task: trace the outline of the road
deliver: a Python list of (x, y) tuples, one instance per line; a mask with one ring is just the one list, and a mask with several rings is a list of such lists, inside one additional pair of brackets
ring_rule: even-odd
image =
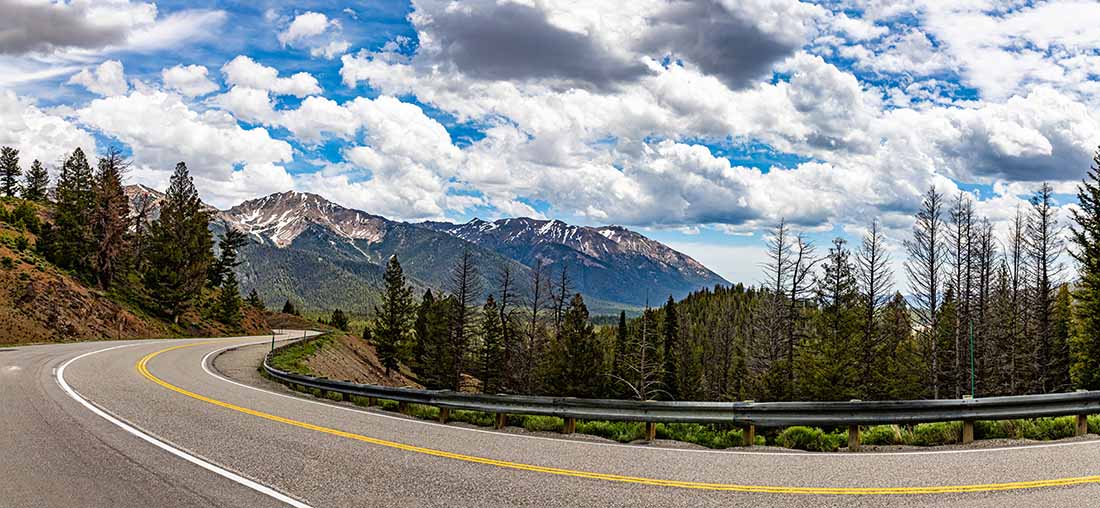
[(437, 424), (302, 396), (259, 378), (255, 368), (268, 346), (269, 337), (104, 342), (0, 348), (0, 507), (253, 506), (767, 506), (995, 506), (1094, 505), (1100, 491), (1100, 440), (1003, 449), (907, 453), (827, 454), (692, 450), (611, 444), (583, 437), (559, 438)]

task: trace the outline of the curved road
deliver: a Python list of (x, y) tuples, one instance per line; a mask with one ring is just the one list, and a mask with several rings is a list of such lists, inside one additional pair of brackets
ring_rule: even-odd
[(259, 378), (255, 370), (270, 341), (269, 337), (105, 342), (0, 348), (0, 506), (436, 506), (500, 505), (505, 506), (941, 506), (946, 504), (989, 506), (1093, 505), (1100, 495), (1100, 445), (1100, 439), (1005, 449), (904, 453), (828, 454), (685, 450), (610, 444), (577, 438), (548, 438), (425, 422), (300, 396)]

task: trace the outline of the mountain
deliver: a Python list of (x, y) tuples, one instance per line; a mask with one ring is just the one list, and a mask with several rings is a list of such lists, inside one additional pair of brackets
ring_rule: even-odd
[(636, 232), (620, 226), (587, 227), (570, 225), (558, 220), (540, 220), (528, 218), (507, 218), (490, 222), (478, 219), (462, 224), (427, 222), (420, 224), (429, 229), (444, 232), (494, 251), (532, 268), (541, 263), (555, 277), (564, 265), (577, 290), (606, 300), (642, 306), (648, 294), (651, 304), (658, 304), (669, 295), (681, 298), (697, 288), (729, 283), (689, 256)]
[[(217, 218), (251, 235), (256, 241), (242, 250), (241, 283), (243, 288), (255, 287), (265, 300), (273, 304), (289, 296), (307, 308), (324, 309), (340, 307), (356, 312), (370, 311), (377, 302), (385, 264), (391, 255), (397, 254), (405, 273), (419, 292), (426, 288), (440, 289), (448, 286), (451, 268), (467, 248), (471, 251), (478, 271), (489, 279), (504, 264), (521, 273), (527, 269), (521, 264), (494, 252), (450, 235), (340, 206), (314, 194), (290, 191), (248, 201), (219, 213)], [(485, 295), (493, 289), (486, 285)]]
[[(669, 295), (679, 298), (696, 289), (726, 282), (692, 258), (631, 230), (617, 226), (595, 227), (572, 226), (563, 222), (518, 218), (487, 222), (476, 219), (466, 224), (435, 222), (412, 224), (341, 206), (315, 194), (289, 191), (243, 202), (225, 211), (213, 210), (212, 228), (219, 236), (226, 225), (248, 233), (253, 241), (242, 249), (238, 273), (243, 292), (255, 288), (270, 306), (280, 305), (287, 297), (304, 309), (329, 310), (339, 307), (354, 312), (369, 312), (378, 302), (385, 263), (395, 253), (418, 294), (426, 288), (447, 289), (451, 268), (465, 249), (469, 249), (485, 282), (483, 296), (494, 292), (494, 280), (501, 266), (508, 266), (521, 289), (532, 279), (532, 269), (541, 261), (548, 276), (558, 276), (565, 265), (575, 290), (581, 292), (594, 313), (613, 313), (624, 307), (637, 308), (645, 304), (648, 289), (651, 303), (658, 304)], [(125, 188), (135, 211), (142, 202), (149, 203), (147, 216), (156, 217), (163, 194), (147, 187), (132, 185)]]

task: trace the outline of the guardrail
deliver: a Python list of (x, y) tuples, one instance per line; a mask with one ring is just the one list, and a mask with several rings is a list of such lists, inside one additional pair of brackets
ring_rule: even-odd
[(401, 412), (405, 413), (409, 403), (439, 407), (441, 421), (447, 421), (451, 409), (472, 410), (496, 414), (496, 426), (502, 429), (508, 414), (553, 416), (563, 418), (565, 433), (574, 432), (577, 419), (645, 422), (647, 439), (654, 440), (656, 423), (734, 424), (744, 428), (744, 445), (751, 446), (755, 438), (755, 427), (822, 426), (849, 426), (849, 450), (859, 449), (859, 426), (884, 424), (912, 424), (934, 422), (963, 421), (961, 443), (973, 442), (973, 422), (977, 420), (999, 420), (1073, 415), (1077, 417), (1076, 432), (1079, 436), (1087, 433), (1087, 414), (1100, 413), (1100, 391), (1082, 391), (1067, 393), (979, 398), (892, 401), (806, 402), (752, 402), (638, 401), (632, 400), (460, 393), (447, 390), (426, 390), (359, 384), (285, 372), (270, 365), (271, 356), (292, 343), (272, 350), (264, 360), (263, 369), (270, 377), (287, 384), (350, 396), (365, 397), (372, 406), (380, 399), (397, 401)]

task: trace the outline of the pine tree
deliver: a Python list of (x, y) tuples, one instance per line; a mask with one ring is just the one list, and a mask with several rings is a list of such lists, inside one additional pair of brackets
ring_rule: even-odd
[[(340, 330), (345, 331), (349, 331), (349, 321), (347, 316), (341, 309), (337, 308), (332, 312), (329, 324)], [(227, 273), (226, 278), (230, 277)]]
[(241, 301), (239, 293), (239, 288), (236, 276), (232, 271), (225, 278), (221, 286), (221, 290), (216, 304), (218, 320), (235, 328), (240, 326), (242, 317), (241, 314)]
[(589, 314), (580, 293), (574, 295), (563, 314), (559, 344), (559, 356), (555, 384), (557, 388), (556, 393), (566, 396), (579, 397), (595, 397), (598, 393), (603, 359), (593, 327), (589, 321)]
[(297, 309), (288, 297), (281, 311), (284, 314), (293, 315), (297, 316), (299, 313)]
[(482, 343), (481, 362), (481, 373), (482, 389), (483, 393), (500, 393), (505, 373), (504, 358), (504, 345), (501, 330), (500, 316), (496, 302), (490, 294), (482, 308), (481, 319), (481, 339)]
[(947, 253), (944, 242), (943, 195), (932, 186), (925, 195), (916, 217), (912, 239), (905, 242), (905, 247), (909, 257), (904, 264), (914, 301), (913, 313), (918, 326), (922, 348), (928, 369), (927, 382), (933, 398), (940, 398), (940, 369), (938, 332), (940, 328), (940, 308), (943, 297), (941, 292), (942, 280)]
[(265, 306), (264, 302), (260, 296), (254, 287), (250, 292), (245, 302), (252, 308), (258, 310), (265, 310)]
[(57, 185), (57, 202), (54, 221), (45, 249), (48, 258), (57, 265), (74, 271), (81, 275), (91, 273), (92, 260), (96, 250), (92, 225), (93, 218), (92, 214), (96, 207), (96, 197), (94, 176), (83, 151), (78, 147), (63, 164), (62, 169)]
[(612, 375), (621, 377), (625, 376), (625, 366), (627, 362), (627, 353), (629, 346), (629, 339), (626, 315), (625, 311), (620, 311), (619, 321), (616, 330), (615, 355), (613, 364)]
[(15, 197), (19, 192), (19, 177), (23, 174), (19, 164), (19, 150), (12, 147), (5, 146), (0, 149), (0, 194), (9, 197)]
[(855, 342), (862, 330), (861, 321), (862, 317), (854, 272), (845, 240), (836, 238), (824, 262), (821, 275), (817, 282), (817, 309), (815, 313), (815, 333), (808, 339), (799, 355), (800, 389), (801, 395), (812, 400), (846, 400), (856, 396), (859, 380), (859, 357)]
[(674, 300), (670, 294), (664, 308), (664, 319), (662, 325), (663, 346), (662, 350), (663, 358), (663, 378), (664, 388), (671, 399), (676, 400), (680, 395), (677, 367), (677, 357), (680, 332)]
[(482, 286), (481, 277), (474, 262), (473, 253), (466, 247), (452, 268), (448, 288), (455, 302), (449, 318), (451, 344), (449, 348), (452, 355), (450, 388), (458, 391), (470, 347), (470, 340), (474, 330), (475, 320), (478, 309), (475, 303), (482, 296)]
[(1060, 260), (1064, 247), (1051, 185), (1043, 183), (1031, 198), (1031, 212), (1027, 225), (1027, 243), (1032, 289), (1032, 312), (1035, 320), (1033, 330), (1031, 368), (1035, 380), (1034, 391), (1044, 393), (1062, 390), (1068, 386), (1070, 380), (1062, 375), (1068, 372), (1069, 352), (1055, 344), (1052, 319), (1057, 288), (1061, 282), (1062, 266)]
[(1071, 252), (1079, 267), (1080, 276), (1074, 296), (1076, 303), (1074, 309), (1077, 325), (1073, 340), (1073, 364), (1072, 371), (1074, 387), (1092, 390), (1100, 390), (1100, 149), (1098, 149), (1087, 175), (1077, 188), (1078, 208), (1072, 211), (1073, 224), (1071, 230), (1074, 247)]
[(876, 219), (864, 237), (860, 248), (856, 255), (856, 273), (861, 301), (863, 328), (859, 348), (861, 354), (863, 397), (870, 399), (875, 391), (872, 373), (876, 363), (883, 361), (882, 348), (885, 338), (878, 328), (880, 321), (877, 317), (879, 311), (890, 301), (890, 295), (893, 290), (893, 274), (890, 268), (890, 258), (885, 247), (885, 240)]
[(123, 264), (123, 256), (127, 249), (127, 239), (130, 223), (130, 212), (129, 201), (123, 190), (122, 179), (125, 170), (129, 165), (116, 147), (110, 147), (104, 157), (99, 159), (95, 183), (95, 207), (92, 226), (96, 247), (94, 266), (95, 278), (100, 288), (107, 289), (118, 276)]
[(143, 278), (146, 289), (160, 312), (178, 322), (180, 316), (189, 309), (200, 295), (210, 266), (213, 262), (213, 242), (209, 227), (209, 214), (204, 210), (186, 165), (181, 162), (176, 167), (161, 210), (159, 219), (150, 225), (146, 270)]
[(218, 242), (219, 256), (217, 260), (211, 264), (207, 278), (211, 288), (220, 286), (225, 277), (242, 263), (238, 258), (240, 248), (246, 245), (248, 241), (247, 235), (239, 230), (232, 227), (227, 223), (223, 222), (225, 233)]
[(27, 200), (43, 203), (47, 201), (48, 193), (49, 177), (48, 172), (37, 159), (32, 162), (30, 169), (26, 175), (26, 181), (23, 187), (22, 193), (22, 197)]
[(411, 290), (407, 285), (401, 266), (396, 255), (390, 257), (383, 277), (384, 283), (381, 305), (375, 309), (375, 318), (370, 332), (379, 358), (386, 370), (386, 376), (398, 366), (402, 351), (406, 345), (406, 339), (411, 325), (413, 308)]

